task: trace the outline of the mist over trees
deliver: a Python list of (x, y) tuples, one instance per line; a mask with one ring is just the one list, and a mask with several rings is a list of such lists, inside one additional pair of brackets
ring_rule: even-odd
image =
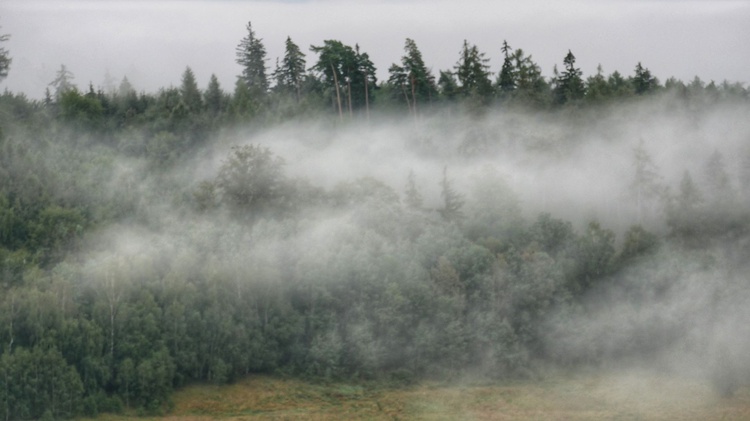
[[(742, 83), (665, 80), (663, 85), (639, 61), (632, 75), (582, 75), (571, 50), (563, 57), (561, 71), (547, 78), (528, 53), (502, 42), (503, 64), (495, 69), (478, 47), (464, 40), (454, 68), (434, 71), (425, 63), (416, 41), (406, 38), (401, 62), (390, 65), (387, 80), (381, 82), (365, 49), (331, 39), (303, 49), (287, 37), (284, 55), (269, 74), (264, 43), (248, 22), (246, 35), (237, 46), (238, 77), (234, 87), (222, 87), (212, 74), (205, 88), (188, 65), (177, 84), (152, 93), (140, 92), (124, 76), (119, 86), (78, 88), (73, 71), (62, 64), (41, 102), (6, 90), (0, 97), (0, 416), (9, 419), (63, 418), (129, 410), (151, 413), (167, 412), (173, 389), (195, 382), (222, 384), (261, 372), (324, 379), (382, 380), (400, 383), (477, 376), (492, 379), (539, 378), (548, 367), (597, 367), (636, 359), (679, 373), (703, 376), (726, 396), (750, 380), (749, 284), (750, 226), (750, 97)], [(8, 51), (0, 49), (0, 79), (12, 70)]]

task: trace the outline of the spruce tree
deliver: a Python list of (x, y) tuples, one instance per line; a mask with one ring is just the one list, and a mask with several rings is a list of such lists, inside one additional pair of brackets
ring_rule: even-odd
[(421, 210), (422, 208), (423, 200), (422, 196), (417, 188), (416, 183), (414, 171), (410, 171), (407, 179), (407, 183), (405, 193), (405, 203), (409, 209), (416, 210)]
[(257, 94), (265, 94), (268, 90), (269, 85), (268, 81), (266, 63), (266, 51), (261, 39), (257, 38), (253, 30), (250, 21), (246, 27), (248, 34), (241, 41), (236, 49), (236, 62), (242, 66), (242, 72), (240, 76), (251, 91)]
[(524, 105), (537, 107), (545, 105), (549, 102), (549, 86), (542, 75), (540, 67), (533, 60), (531, 55), (527, 56), (522, 49), (516, 49), (513, 54), (515, 81), (516, 85), (512, 95), (514, 102)]
[(463, 217), (463, 213), (461, 210), (464, 204), (463, 196), (454, 189), (449, 180), (447, 174), (447, 167), (444, 167), (443, 176), (440, 184), (441, 188), (441, 196), (443, 199), (443, 207), (438, 210), (439, 214), (447, 221), (452, 222), (459, 222)]
[(554, 93), (555, 100), (558, 104), (562, 104), (582, 99), (585, 94), (585, 88), (582, 77), (582, 73), (580, 69), (575, 67), (575, 57), (570, 50), (564, 59), (564, 71), (556, 77)]
[(72, 82), (75, 77), (73, 73), (69, 71), (65, 65), (63, 64), (57, 72), (54, 80), (48, 84), (55, 88), (55, 100), (59, 101), (63, 94), (69, 91), (76, 89), (76, 87)]
[(473, 96), (477, 96), (485, 98), (492, 94), (492, 84), (490, 80), (489, 64), (488, 66), (489, 59), (485, 58), (485, 54), (480, 52), (475, 44), (470, 46), (465, 39), (460, 55), (460, 58), (455, 67), (456, 75), (461, 86), (461, 92), (466, 97)]
[(654, 77), (653, 77), (648, 69), (643, 67), (639, 61), (636, 67), (634, 76), (631, 81), (635, 94), (640, 95), (653, 91), (658, 85), (658, 80)]
[(274, 75), (277, 82), (277, 87), (283, 91), (293, 93), (298, 102), (301, 98), (301, 90), (305, 75), (306, 65), (305, 55), (293, 41), (288, 36), (285, 43), (285, 54), (281, 62), (277, 62), (277, 69)]
[(513, 61), (513, 53), (512, 49), (504, 39), (502, 48), (501, 50), (504, 56), (503, 64), (497, 81), (498, 93), (501, 97), (506, 98), (516, 89), (516, 78), (517, 76)]
[(190, 67), (187, 67), (183, 73), (182, 77), (182, 81), (180, 89), (181, 98), (183, 102), (187, 107), (190, 112), (196, 113), (200, 111), (203, 106), (202, 95), (197, 85), (196, 79), (194, 74)]
[(225, 93), (223, 91), (215, 74), (212, 74), (209, 81), (206, 91), (204, 94), (204, 102), (209, 113), (213, 115), (219, 114), (220, 112), (224, 111), (227, 102)]
[(406, 102), (411, 112), (416, 116), (420, 104), (430, 103), (437, 95), (437, 90), (435, 84), (435, 79), (423, 61), (422, 56), (415, 42), (407, 37), (404, 49), (406, 54), (401, 58), (401, 66), (394, 64), (389, 68), (390, 77), (388, 82), (393, 86), (396, 99), (401, 101)]

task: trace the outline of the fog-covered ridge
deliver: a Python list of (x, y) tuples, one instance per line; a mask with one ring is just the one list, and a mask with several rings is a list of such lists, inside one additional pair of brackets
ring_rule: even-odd
[[(59, 417), (136, 408), (156, 412), (163, 410), (173, 389), (192, 382), (226, 383), (252, 373), (277, 373), (321, 379), (383, 380), (403, 384), (421, 380), (541, 378), (552, 368), (632, 367), (700, 378), (727, 396), (749, 381), (747, 320), (750, 186), (750, 107), (745, 100), (695, 96), (689, 99), (670, 92), (600, 105), (538, 110), (509, 107), (438, 107), (415, 116), (381, 112), (347, 118), (289, 118), (277, 123), (194, 125), (204, 116), (196, 112), (183, 119), (172, 110), (151, 122), (123, 120), (122, 126), (96, 125), (83, 114), (53, 114), (52, 108), (4, 94), (0, 207), (0, 288), (0, 381), (24, 381), (27, 388), (0, 388), (0, 408), (13, 418)], [(44, 367), (38, 378), (26, 375)]]

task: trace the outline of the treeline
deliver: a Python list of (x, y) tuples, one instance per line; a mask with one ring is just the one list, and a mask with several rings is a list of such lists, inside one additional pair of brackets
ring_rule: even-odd
[[(727, 104), (747, 106), (747, 92), (741, 85), (668, 82), (661, 86), (640, 64), (634, 77), (596, 75), (584, 81), (568, 53), (564, 71), (547, 81), (529, 56), (504, 44), (505, 62), (495, 82), (477, 48), (465, 43), (457, 68), (432, 77), (413, 41), (407, 40), (404, 59), (391, 67), (389, 81), (378, 84), (367, 54), (332, 40), (312, 48), (321, 57), (309, 73), (300, 49), (287, 39), (287, 53), (269, 78), (265, 72), (265, 49), (248, 24), (248, 36), (238, 45), (238, 62), (244, 67), (233, 94), (224, 93), (214, 76), (203, 92), (187, 68), (180, 87), (139, 94), (124, 80), (117, 91), (77, 89), (64, 66), (44, 102), (6, 91), (0, 98), (0, 418), (11, 419), (59, 418), (132, 410), (144, 413), (168, 410), (171, 391), (190, 382), (226, 383), (253, 373), (274, 373), (324, 379), (371, 379), (401, 382), (476, 374), (493, 378), (540, 376), (545, 365), (599, 364), (621, 358), (650, 356), (676, 345), (710, 361), (714, 342), (695, 333), (694, 326), (745, 314), (750, 190), (750, 152), (738, 172), (726, 166), (721, 152), (706, 158), (705, 170), (686, 172), (679, 186), (662, 180), (645, 144), (633, 150), (632, 200), (622, 203), (642, 217), (664, 215), (664, 231), (650, 231), (636, 222), (619, 237), (596, 220), (575, 229), (574, 224), (550, 214), (528, 214), (502, 177), (489, 169), (459, 189), (449, 166), (429, 183), (441, 193), (438, 205), (425, 204), (424, 181), (405, 173), (402, 190), (371, 177), (353, 178), (327, 188), (289, 174), (287, 164), (269, 148), (253, 144), (233, 147), (216, 170), (203, 177), (186, 177), (183, 168), (197, 173), (200, 153), (220, 147), (237, 132), (305, 118), (343, 120), (397, 112), (409, 119), (444, 110), (472, 115), (496, 107), (532, 107), (562, 119), (582, 117), (568, 112), (599, 101), (639, 100), (657, 93), (689, 115)], [(716, 280), (684, 311), (599, 328), (577, 323), (607, 307), (635, 309), (670, 297), (696, 275)], [(727, 356), (716, 381), (729, 394), (744, 377)], [(500, 134), (478, 131), (486, 152), (502, 147)], [(417, 126), (411, 135), (421, 141), (426, 135)], [(452, 151), (471, 160), (462, 147)], [(420, 150), (429, 157), (429, 142)], [(730, 346), (733, 353), (750, 349)]]
[(492, 69), (484, 52), (464, 40), (455, 67), (434, 73), (424, 61), (415, 40), (406, 38), (402, 60), (389, 66), (387, 81), (377, 81), (377, 70), (367, 53), (336, 40), (326, 40), (320, 45), (311, 45), (308, 52), (318, 56), (314, 63), (289, 37), (285, 42), (285, 55), (277, 59), (272, 69), (268, 66), (265, 46), (248, 22), (246, 35), (237, 46), (236, 61), (241, 69), (234, 86), (229, 89), (221, 86), (215, 75), (211, 75), (204, 90), (200, 89), (193, 71), (188, 66), (181, 76), (181, 85), (162, 89), (155, 93), (138, 92), (125, 76), (117, 87), (109, 74), (103, 86), (82, 89), (75, 86), (73, 73), (63, 64), (46, 92), (43, 102), (34, 106), (47, 108), (53, 116), (70, 121), (109, 137), (124, 127), (148, 131), (152, 138), (163, 132), (190, 134), (191, 141), (201, 141), (213, 129), (252, 122), (256, 124), (273, 124), (292, 118), (336, 116), (341, 120), (367, 118), (371, 111), (396, 114), (408, 113), (417, 118), (423, 113), (451, 107), (478, 112), (495, 107), (547, 110), (568, 107), (596, 106), (665, 91), (681, 99), (717, 100), (721, 98), (748, 99), (747, 89), (740, 83), (704, 81), (698, 78), (685, 82), (670, 78), (662, 83), (639, 61), (630, 76), (616, 71), (606, 75), (600, 66), (595, 75), (585, 77), (576, 65), (576, 58), (571, 51), (564, 55), (560, 71), (555, 65), (552, 77), (543, 76), (542, 70), (529, 54), (504, 42), (501, 47), (503, 61), (499, 69)]

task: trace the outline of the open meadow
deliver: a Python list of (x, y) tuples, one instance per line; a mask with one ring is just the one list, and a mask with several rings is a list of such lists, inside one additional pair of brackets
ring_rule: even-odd
[(403, 387), (389, 387), (361, 384), (337, 383), (322, 384), (272, 377), (254, 376), (230, 385), (221, 386), (197, 385), (187, 387), (174, 394), (172, 411), (165, 415), (145, 418), (135, 415), (101, 415), (97, 420), (116, 421), (135, 419), (144, 420), (181, 420), (194, 421), (221, 420), (348, 420), (357, 419), (380, 420), (696, 420), (750, 420), (750, 389), (743, 387), (731, 398), (720, 398), (710, 386), (697, 381), (645, 371), (559, 375), (539, 381), (527, 381), (503, 384), (484, 384), (469, 382), (462, 384), (424, 383)]

